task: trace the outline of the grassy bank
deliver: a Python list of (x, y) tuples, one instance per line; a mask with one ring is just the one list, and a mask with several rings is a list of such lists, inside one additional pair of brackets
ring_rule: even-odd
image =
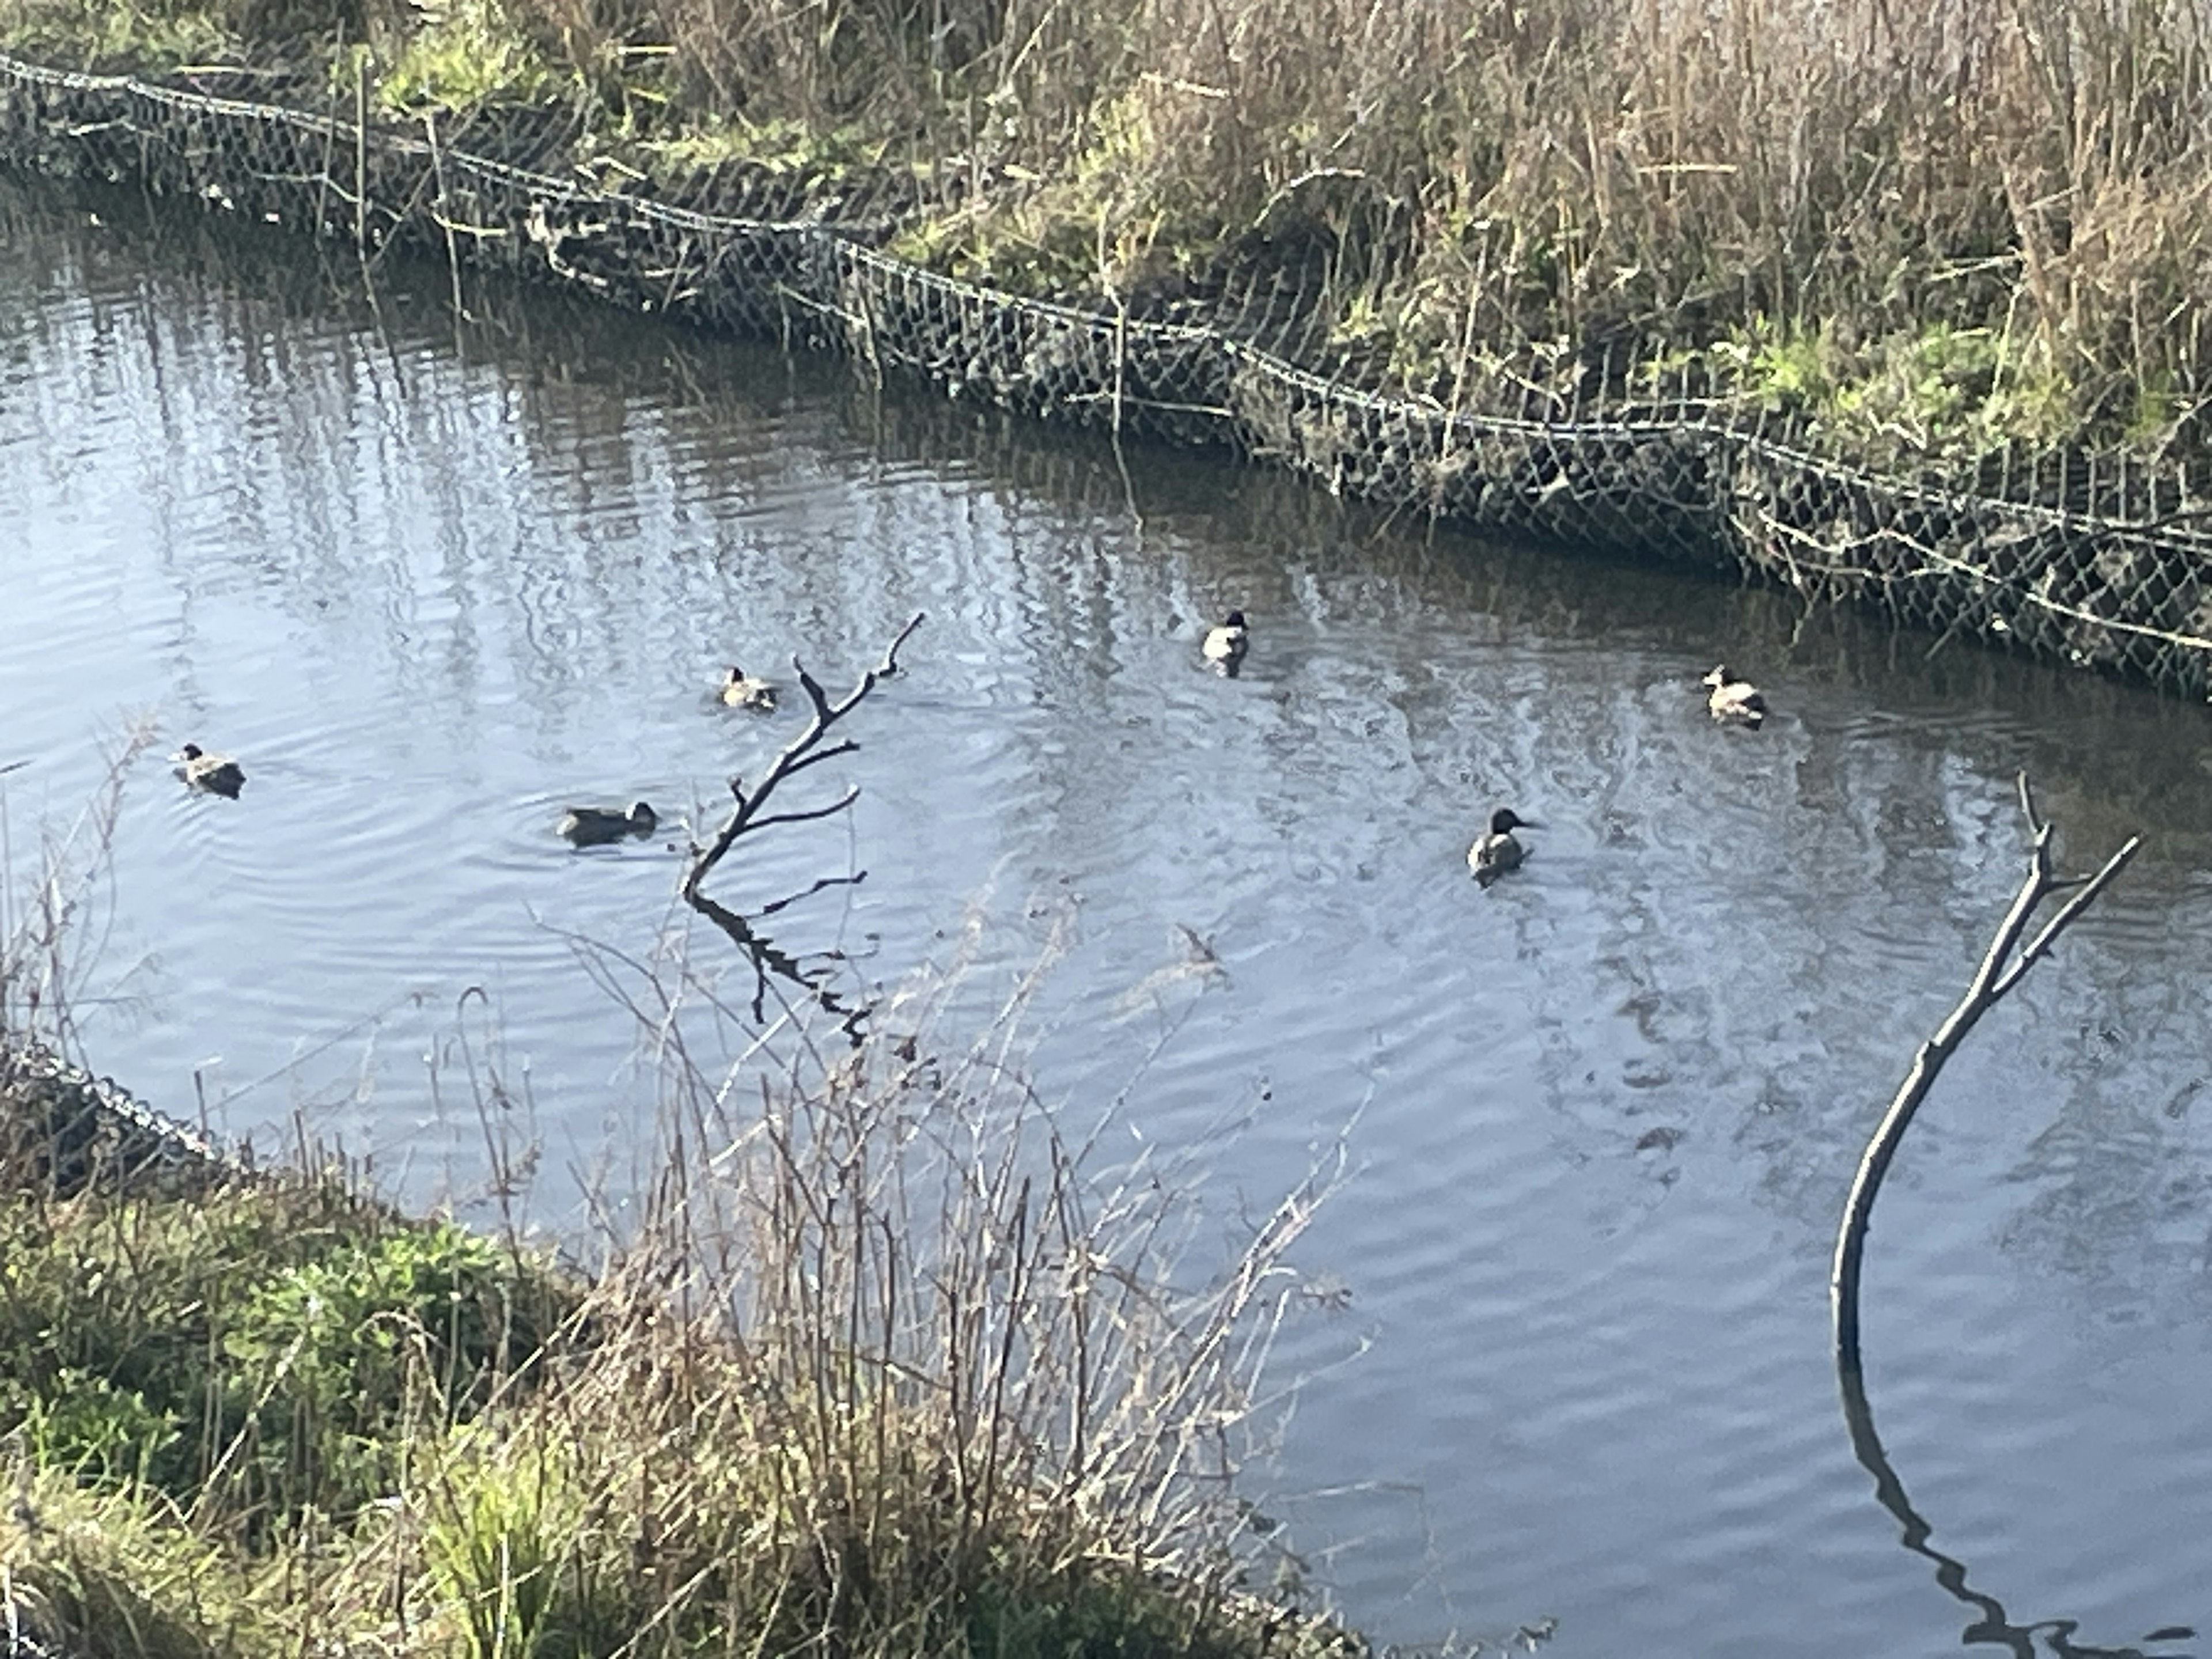
[(735, 165), (826, 191), (912, 202), (896, 246), (922, 262), (1017, 290), (1147, 308), (1261, 292), (1309, 349), (1376, 383), (1458, 398), (1492, 374), (1550, 376), (1608, 346), (1618, 373), (1804, 413), (1840, 448), (1870, 457), (1964, 456), (2006, 440), (2075, 440), (2153, 452), (2202, 451), (2209, 262), (2203, 257), (2212, 125), (2204, 21), (2190, 7), (2045, 0), (1921, 12), (1867, 0), (1573, 0), (1555, 8), (1440, 0), (1140, 0), (1127, 8), (1068, 8), (1036, 0), (838, 0), (798, 9), (745, 0), (350, 0), (334, 9), (294, 0), (0, 0), (0, 38), (52, 58), (159, 70), (185, 62), (317, 63), (354, 84), (348, 53), (365, 51), (380, 106), (410, 114), (515, 100), (572, 111), (578, 149), (671, 182)]
[(1158, 1236), (1149, 1198), (1083, 1184), (1042, 1119), (1007, 1094), (972, 1116), (917, 1074), (972, 1088), (963, 1065), (865, 1051), (819, 1092), (764, 1105), (729, 1139), (702, 1121), (687, 1146), (720, 1146), (713, 1171), (669, 1170), (653, 1223), (588, 1279), (514, 1243), (403, 1215), (328, 1179), (257, 1178), (191, 1200), (86, 1194), (62, 1200), (17, 1180), (0, 1200), (0, 1424), (11, 1503), (0, 1512), (0, 1605), (69, 1656), (276, 1655), (306, 1650), (520, 1659), (527, 1655), (1351, 1655), (1364, 1650), (1340, 1629), (1242, 1588), (1224, 1437), (1245, 1407), (1243, 1336), (1288, 1212), (1225, 1295), (1169, 1291), (1134, 1240)]

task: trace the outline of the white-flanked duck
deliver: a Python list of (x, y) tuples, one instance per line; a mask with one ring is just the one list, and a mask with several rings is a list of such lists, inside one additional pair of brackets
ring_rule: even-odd
[(1209, 629), (1201, 646), (1205, 659), (1224, 675), (1235, 677), (1249, 649), (1249, 637), (1245, 617), (1241, 609), (1229, 610), (1222, 623)]
[(763, 678), (746, 674), (741, 667), (733, 665), (728, 670), (719, 692), (720, 701), (727, 705), (761, 711), (772, 711), (777, 707), (777, 693), (774, 685)]
[(234, 799), (240, 794), (246, 778), (239, 763), (229, 756), (205, 751), (195, 742), (183, 744), (174, 758), (177, 762), (176, 775), (192, 788)]
[(1510, 808), (1498, 808), (1492, 813), (1487, 831), (1474, 842), (1468, 853), (1468, 863), (1475, 879), (1486, 888), (1506, 872), (1519, 867), (1526, 858), (1526, 850), (1513, 833), (1516, 829), (1543, 827), (1520, 817)]
[(1723, 663), (1705, 675), (1700, 684), (1709, 690), (1708, 708), (1716, 721), (1755, 729), (1762, 724), (1769, 711), (1764, 695), (1750, 682), (1740, 678)]

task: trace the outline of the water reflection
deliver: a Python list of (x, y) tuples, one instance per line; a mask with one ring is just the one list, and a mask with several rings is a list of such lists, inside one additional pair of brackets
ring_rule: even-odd
[[(803, 710), (725, 710), (711, 694), (726, 665), (807, 664), (843, 685), (918, 609), (929, 630), (858, 721), (850, 830), (750, 854), (717, 895), (747, 916), (836, 868), (871, 873), (776, 915), (777, 948), (878, 981), (962, 950), (980, 893), (976, 995), (1064, 931), (1066, 956), (1036, 1004), (1042, 1086), (1077, 1103), (1127, 1097), (1122, 1134), (1175, 1146), (1249, 1117), (1218, 1178), (1228, 1203), (1263, 1204), (1348, 1123), (1364, 1175), (1305, 1240), (1304, 1266), (1336, 1287), (1279, 1340), (1282, 1374), (1312, 1374), (1263, 1500), (1363, 1623), (1407, 1641), (1557, 1620), (1557, 1653), (1924, 1651), (1955, 1623), (1835, 1442), (1825, 1325), (1826, 1240), (1869, 1119), (1975, 956), (2017, 868), (2016, 770), (2082, 848), (2146, 834), (2137, 867), (1954, 1067), (1887, 1195), (1869, 1312), (1893, 1449), (1941, 1498), (1951, 1551), (2004, 1583), (2037, 1583), (2097, 1641), (2205, 1614), (2191, 1540), (2212, 1528), (2204, 1054), (2212, 1052), (2212, 726), (2205, 712), (1671, 572), (1437, 535), (1212, 458), (1110, 449), (809, 363), (487, 287), (457, 328), (441, 273), (401, 269), (372, 307), (349, 262), (104, 194), (95, 210), (0, 184), (0, 704), (9, 710), (9, 824), (68, 811), (99, 776), (100, 740), (140, 712), (243, 757), (253, 783), (239, 803), (184, 799), (164, 769), (133, 791), (116, 854), (117, 920), (95, 994), (139, 997), (135, 1022), (99, 1006), (99, 1060), (163, 1103), (264, 1134), (292, 1116), (398, 1155), (417, 1190), (512, 1190), (481, 1146), (480, 1101), (534, 1128), (547, 1190), (633, 1137), (656, 1086), (624, 1021), (577, 968), (595, 940), (646, 961), (683, 951), (698, 924), (676, 897), (685, 848), (801, 729)], [(1464, 859), (1486, 812), (1504, 802), (1547, 827), (1515, 879), (1478, 892)], [(653, 837), (579, 857), (554, 832), (565, 805), (643, 799), (660, 811)], [(1759, 681), (1774, 713), (1756, 733), (1715, 727), (1698, 678), (1723, 659)], [(1203, 637), (1233, 607), (1254, 624), (1236, 679), (1206, 672)]]
[[(2060, 1617), (2021, 1623), (2009, 1616), (1999, 1597), (1974, 1589), (1968, 1565), (1933, 1547), (1934, 1528), (1914, 1508), (1905, 1487), (1885, 1452), (1875, 1426), (1861, 1370), (1856, 1364), (1838, 1363), (1838, 1378), (1845, 1418), (1855, 1455), (1875, 1479), (1877, 1498), (1901, 1525), (1900, 1539), (1907, 1549), (1934, 1563), (1936, 1582), (1976, 1615), (1960, 1634), (1962, 1646), (1996, 1646), (2027, 1659), (2047, 1653), (2063, 1659), (2152, 1659), (2144, 1646), (2112, 1647), (2075, 1641), (2080, 1621)], [(2165, 1644), (2193, 1640), (2197, 1632), (2186, 1626), (2170, 1626), (2148, 1632), (2140, 1641), (2160, 1647), (2159, 1659), (2190, 1659), (2188, 1655), (2171, 1652)]]

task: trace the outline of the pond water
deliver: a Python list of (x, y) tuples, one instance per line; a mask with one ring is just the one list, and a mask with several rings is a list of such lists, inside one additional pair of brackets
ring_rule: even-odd
[[(609, 1191), (653, 1103), (634, 1024), (585, 969), (592, 945), (646, 957), (669, 933), (679, 831), (577, 854), (551, 829), (572, 798), (705, 817), (797, 723), (715, 708), (720, 668), (805, 662), (841, 687), (920, 609), (903, 674), (855, 716), (851, 824), (767, 844), (735, 886), (768, 897), (857, 864), (870, 875), (788, 912), (788, 937), (848, 950), (883, 980), (939, 956), (979, 909), (986, 981), (1068, 929), (1037, 1011), (1039, 1083), (1073, 1103), (1127, 1090), (1127, 1132), (1165, 1146), (1212, 1144), (1222, 1189), (1263, 1206), (1341, 1138), (1355, 1170), (1296, 1252), (1322, 1287), (1282, 1340), (1276, 1373), (1304, 1387), (1253, 1493), (1356, 1624), (1409, 1646), (1530, 1637), (1559, 1655), (2184, 1651), (2212, 1616), (2212, 720), (2207, 712), (1653, 567), (1490, 545), (1340, 504), (1282, 476), (1034, 429), (823, 365), (469, 280), (461, 320), (440, 270), (391, 270), (371, 304), (356, 266), (277, 234), (0, 179), (0, 761), (11, 901), (135, 728), (160, 736), (129, 768), (105, 886), (74, 936), (87, 1050), (154, 1103), (269, 1146), (301, 1121), (368, 1152), (414, 1191), (480, 1200), (483, 1152), (468, 1067), (497, 1063), (543, 1155), (545, 1192)], [(1828, 1351), (1826, 1283), (1833, 1222), (1863, 1140), (1917, 1042), (1949, 1007), (2022, 870), (2021, 767), (2077, 864), (2145, 836), (2125, 878), (1969, 1043), (1911, 1134), (1878, 1213), (1866, 1282), (1867, 1384), (1890, 1460), (1931, 1534), (1917, 1551), (1852, 1452)], [(1540, 822), (1526, 868), (1483, 892), (1462, 861), (1480, 816), (1501, 803)], [(1721, 657), (1759, 678), (1778, 713), (1755, 735), (1713, 726), (1695, 681)], [(164, 757), (186, 738), (240, 755), (250, 781), (238, 801), (185, 793)], [(1201, 671), (1198, 637), (1227, 605), (1254, 618), (1252, 657), (1234, 681)], [(1220, 972), (1191, 974), (1188, 931), (1211, 942)]]

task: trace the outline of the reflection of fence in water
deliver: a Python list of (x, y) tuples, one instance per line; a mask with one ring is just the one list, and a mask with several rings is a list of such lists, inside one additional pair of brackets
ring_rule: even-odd
[(2126, 673), (2195, 697), (2212, 694), (2212, 500), (2187, 472), (2073, 453), (1996, 455), (1965, 481), (1893, 478), (1822, 458), (1786, 422), (1689, 398), (1655, 406), (1581, 388), (1615, 383), (1601, 370), (1565, 392), (1502, 380), (1456, 390), (1449, 402), (1369, 391), (1358, 365), (1330, 345), (1317, 294), (1280, 273), (1236, 292), (1110, 311), (1012, 297), (918, 267), (878, 246), (923, 198), (910, 176), (826, 191), (733, 164), (646, 195), (625, 168), (577, 163), (574, 123), (558, 112), (502, 117), (445, 132), (356, 123), (360, 94), (327, 93), (331, 113), (276, 101), (223, 97), (127, 78), (59, 72), (0, 56), (0, 152), (58, 169), (129, 178), (357, 241), (367, 258), (395, 243), (567, 280), (617, 303), (840, 350), (872, 366), (917, 370), (957, 396), (1184, 443), (1214, 443), (1316, 477), (1330, 487), (1498, 532), (1639, 550), (1764, 574), (1812, 596), (1874, 601), (1907, 623)]

